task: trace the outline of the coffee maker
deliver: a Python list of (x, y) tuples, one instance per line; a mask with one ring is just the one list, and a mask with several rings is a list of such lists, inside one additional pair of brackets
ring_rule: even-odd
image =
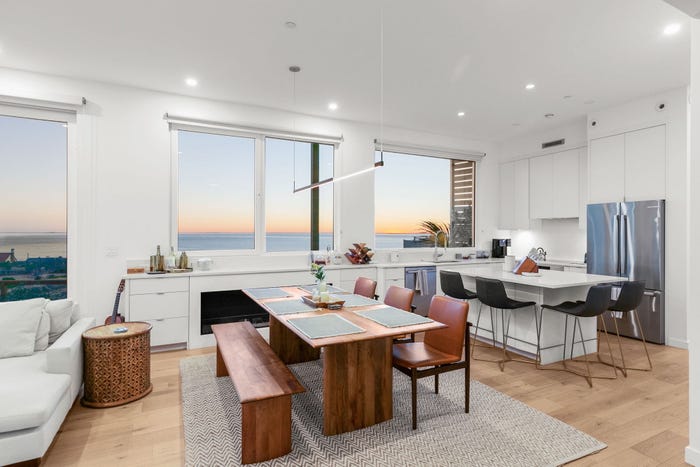
[(504, 258), (507, 254), (507, 249), (511, 244), (511, 239), (492, 239), (492, 258)]

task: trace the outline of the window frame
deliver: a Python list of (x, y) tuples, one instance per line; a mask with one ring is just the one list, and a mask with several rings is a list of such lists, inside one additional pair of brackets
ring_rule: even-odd
[[(238, 131), (224, 128), (176, 122), (170, 122), (170, 143), (171, 147), (170, 162), (171, 184), (170, 207), (170, 243), (176, 251), (180, 251), (178, 242), (179, 228), (179, 131), (187, 131), (201, 133), (254, 139), (254, 249), (224, 250), (194, 250), (187, 252), (196, 255), (206, 255), (218, 257), (237, 256), (285, 256), (302, 254), (308, 255), (311, 250), (302, 250), (275, 252), (267, 251), (266, 237), (265, 206), (265, 186), (266, 138), (316, 143), (333, 146), (333, 177), (336, 172), (338, 149), (338, 144), (326, 141), (321, 136), (317, 141), (306, 137), (294, 138), (290, 136), (282, 136), (273, 131), (265, 132)], [(333, 192), (333, 238), (334, 246), (338, 244), (338, 188), (335, 184)]]
[(77, 111), (59, 107), (40, 107), (32, 105), (24, 105), (13, 102), (0, 101), (0, 115), (11, 117), (57, 122), (66, 125), (66, 236), (66, 280), (67, 298), (78, 298), (78, 286), (77, 282), (79, 262), (78, 233), (78, 215), (77, 202), (79, 198), (78, 193), (78, 166), (77, 162), (78, 154)]
[[(467, 157), (451, 157), (431, 152), (438, 150), (456, 155), (463, 155), (452, 150), (444, 150), (440, 148), (425, 148), (419, 147), (414, 151), (410, 151), (411, 146), (400, 145), (397, 143), (386, 143), (391, 144), (392, 150), (388, 150), (385, 146), (383, 152), (406, 156), (421, 157), (435, 159), (442, 159), (450, 162), (455, 161), (468, 161), (473, 163), (473, 189), (472, 222), (472, 246), (449, 246), (446, 248), (476, 248), (477, 242), (476, 236), (477, 232), (476, 224), (477, 220), (476, 210), (477, 198), (477, 176), (479, 163), (486, 154)], [(423, 246), (425, 247), (397, 248), (374, 248), (375, 251), (394, 251), (398, 250), (405, 251), (426, 251), (433, 250), (435, 246)], [(375, 140), (375, 161), (381, 151), (379, 142)], [(375, 245), (377, 236), (376, 225), (376, 218), (375, 216), (373, 229)], [(452, 195), (450, 192), (450, 210), (452, 210)], [(375, 188), (375, 204), (376, 202), (376, 177), (374, 178)], [(447, 178), (452, 178), (451, 170)], [(385, 170), (383, 167), (378, 170)], [(451, 224), (451, 216), (449, 221)]]

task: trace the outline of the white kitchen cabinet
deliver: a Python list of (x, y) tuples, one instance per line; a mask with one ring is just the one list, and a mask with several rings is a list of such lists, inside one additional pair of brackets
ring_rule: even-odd
[(587, 214), (588, 192), (588, 147), (579, 148), (579, 228), (584, 230), (587, 229)]
[(625, 201), (636, 201), (654, 199), (664, 199), (666, 191), (666, 129), (665, 124), (653, 127), (625, 133), (625, 164), (624, 177)]
[(591, 140), (589, 148), (588, 193), (588, 202), (591, 204), (609, 202), (619, 202), (624, 201), (625, 136), (621, 134)]
[(499, 226), (501, 230), (530, 229), (529, 200), (529, 169), (527, 159), (501, 164), (500, 169)]
[(530, 166), (530, 214), (533, 219), (574, 218), (578, 217), (580, 208), (579, 201), (579, 149), (573, 149), (567, 151), (531, 158), (529, 162)]
[(148, 321), (153, 327), (151, 333), (151, 346), (186, 344), (188, 339), (189, 293), (189, 278), (184, 277), (176, 278), (161, 278), (135, 279), (130, 281), (129, 290), (129, 321)]
[(368, 267), (356, 266), (358, 267), (349, 268), (340, 270), (340, 280), (339, 287), (349, 292), (353, 292), (356, 279), (360, 277), (368, 278), (377, 281), (377, 273), (375, 267)]
[(664, 199), (666, 195), (666, 125), (660, 125), (628, 132), (617, 135), (591, 140), (589, 170), (589, 203), (597, 203)]
[(552, 208), (553, 186), (552, 178), (553, 174), (553, 160), (552, 155), (546, 155), (529, 159), (530, 177), (530, 216), (535, 219), (552, 218), (553, 214)]

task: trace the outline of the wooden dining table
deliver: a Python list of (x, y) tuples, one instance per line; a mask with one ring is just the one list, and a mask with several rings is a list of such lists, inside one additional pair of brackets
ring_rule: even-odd
[[(259, 299), (244, 289), (244, 293), (270, 314), (270, 346), (283, 362), (291, 364), (316, 360), (322, 357), (323, 373), (323, 431), (325, 435), (334, 435), (367, 427), (393, 418), (392, 395), (393, 388), (392, 345), (394, 337), (412, 333), (428, 331), (447, 327), (438, 321), (399, 327), (386, 327), (356, 313), (384, 307), (380, 302), (374, 305), (341, 308), (340, 310), (329, 310), (322, 308), (313, 311), (290, 314), (277, 314), (267, 305), (272, 302), (286, 300), (298, 300), (309, 292), (297, 287), (279, 287), (291, 296), (284, 298)], [(288, 322), (292, 319), (324, 315), (336, 314), (365, 330), (359, 333), (312, 339)]]

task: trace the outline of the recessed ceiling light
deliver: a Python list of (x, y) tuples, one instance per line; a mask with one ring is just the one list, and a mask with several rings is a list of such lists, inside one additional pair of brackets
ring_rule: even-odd
[(590, 105), (595, 103), (595, 100), (590, 99), (583, 102), (585, 103), (583, 104)]
[(328, 109), (332, 111), (334, 111), (338, 109), (338, 104), (335, 102), (330, 102), (328, 105)]
[(547, 113), (543, 116), (546, 118), (552, 118), (556, 115), (552, 113)]
[(295, 22), (291, 21), (287, 21), (286, 23), (285, 21), (285, 26), (290, 29), (292, 29), (296, 28), (297, 24)]
[(198, 80), (194, 78), (190, 77), (188, 78), (186, 78), (185, 81), (186, 85), (191, 86), (189, 87), (194, 87), (198, 85)]
[(570, 95), (565, 95), (564, 94), (563, 99), (570, 99), (574, 96)]
[(459, 111), (457, 114), (458, 117), (463, 117), (465, 116), (465, 112), (463, 111)]
[(664, 28), (663, 33), (666, 35), (673, 35), (679, 32), (682, 26), (678, 23), (671, 23)]
[(533, 90), (535, 88), (535, 84), (531, 83), (527, 83), (529, 84), (526, 84), (525, 89), (528, 90)]
[(520, 123), (512, 123), (511, 125), (514, 127), (519, 127), (520, 125)]

